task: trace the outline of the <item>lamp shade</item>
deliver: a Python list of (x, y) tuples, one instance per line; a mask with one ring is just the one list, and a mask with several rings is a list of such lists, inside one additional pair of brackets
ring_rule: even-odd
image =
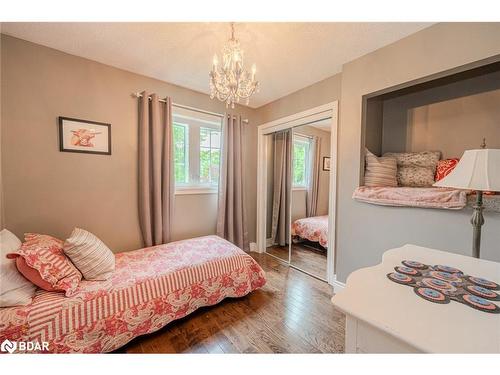
[(438, 187), (445, 187), (483, 191), (500, 191), (500, 149), (478, 149), (474, 150), (467, 150), (451, 173), (444, 178), (432, 185)]

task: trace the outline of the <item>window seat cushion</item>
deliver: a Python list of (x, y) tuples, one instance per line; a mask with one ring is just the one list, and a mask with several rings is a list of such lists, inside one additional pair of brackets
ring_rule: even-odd
[(416, 187), (373, 187), (362, 186), (355, 189), (353, 195), (353, 199), (363, 202), (380, 205), (428, 208), (453, 209), (457, 210), (464, 208), (467, 204), (467, 191), (463, 190), (431, 187), (422, 188)]

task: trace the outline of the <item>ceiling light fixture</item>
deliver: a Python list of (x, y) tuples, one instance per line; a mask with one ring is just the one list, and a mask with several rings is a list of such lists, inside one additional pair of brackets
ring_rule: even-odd
[(231, 37), (222, 50), (222, 61), (220, 64), (217, 54), (214, 55), (212, 69), (209, 74), (210, 78), (210, 98), (215, 98), (226, 103), (226, 107), (234, 108), (235, 103), (238, 103), (245, 98), (248, 106), (250, 97), (258, 90), (259, 83), (255, 80), (256, 68), (255, 64), (252, 65), (251, 73), (244, 70), (243, 64), (243, 57), (244, 53), (240, 46), (239, 42), (234, 36), (234, 23), (231, 23)]

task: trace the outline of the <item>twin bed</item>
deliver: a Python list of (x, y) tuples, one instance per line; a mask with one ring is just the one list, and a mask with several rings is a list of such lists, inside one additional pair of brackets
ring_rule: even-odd
[(50, 353), (98, 353), (114, 351), (136, 337), (157, 331), (170, 322), (188, 315), (200, 307), (213, 305), (228, 297), (241, 297), (263, 286), (266, 281), (264, 271), (250, 256), (234, 245), (216, 236), (206, 236), (133, 251), (116, 254), (116, 266), (112, 278), (106, 281), (82, 281), (76, 294), (70, 298), (61, 293), (38, 290), (30, 305), (16, 307), (2, 308), (0, 312), (0, 340), (48, 342)]
[(291, 233), (293, 241), (300, 241), (304, 239), (313, 242), (318, 242), (323, 248), (327, 248), (328, 240), (328, 215), (311, 217), (299, 219), (294, 221), (291, 228)]

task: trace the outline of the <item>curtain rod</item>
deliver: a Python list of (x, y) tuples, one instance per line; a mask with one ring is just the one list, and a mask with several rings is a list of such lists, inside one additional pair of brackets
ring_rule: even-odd
[[(172, 106), (179, 108), (185, 109), (214, 116), (222, 118), (224, 117), (224, 114), (213, 112), (208, 111), (189, 106), (184, 105), (176, 103), (172, 103)], [(138, 93), (132, 93), (132, 97), (138, 98), (142, 97), (142, 94)], [(249, 124), (249, 120), (247, 119), (242, 119), (242, 122)], [(160, 102), (165, 103), (166, 101), (167, 100), (161, 99), (159, 99)], [(151, 97), (148, 97), (149, 100), (151, 100)]]
[(297, 135), (301, 137), (312, 139), (315, 137), (310, 135), (299, 133), (301, 132), (293, 132), (294, 135)]

